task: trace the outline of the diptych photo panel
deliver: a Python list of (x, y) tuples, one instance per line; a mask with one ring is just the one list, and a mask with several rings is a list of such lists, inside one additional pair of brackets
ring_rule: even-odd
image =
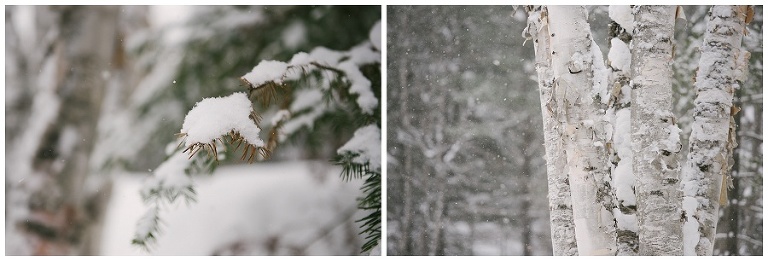
[(762, 82), (762, 6), (387, 6), (387, 246), (389, 255), (762, 255)]
[(359, 6), (132, 5), (5, 5), (5, 159), (5, 256), (385, 256), (385, 260), (425, 256), (763, 256), (763, 5), (695, 5), (673, 6), (617, 5), (396, 5), (381, 1)]

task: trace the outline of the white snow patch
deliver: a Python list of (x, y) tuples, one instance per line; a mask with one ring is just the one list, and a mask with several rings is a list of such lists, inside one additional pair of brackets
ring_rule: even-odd
[(283, 121), (288, 119), (292, 116), (291, 115), (290, 111), (286, 110), (279, 110), (279, 111), (275, 113), (275, 114), (272, 118), (271, 123), (274, 127), (275, 124), (276, 126), (279, 121)]
[(294, 100), (290, 106), (290, 111), (296, 112), (318, 105), (322, 100), (323, 94), (321, 90), (317, 89), (303, 89), (298, 92), (295, 96)]
[(288, 68), (288, 64), (278, 61), (262, 60), (259, 64), (252, 69), (253, 70), (242, 77), (246, 80), (255, 88), (267, 82), (274, 82), (278, 84), (282, 84), (282, 78), (285, 74)]
[(344, 154), (347, 152), (359, 154), (353, 158), (353, 162), (360, 164), (370, 164), (371, 169), (377, 170), (381, 170), (381, 136), (380, 129), (374, 124), (363, 127), (355, 131), (353, 138), (336, 151), (339, 154)]
[(333, 67), (336, 67), (340, 59), (344, 56), (343, 53), (336, 51), (323, 47), (316, 47), (310, 52), (309, 57), (310, 55), (310, 60), (319, 62), (319, 63)]
[[(198, 202), (189, 205), (181, 204), (162, 209), (160, 213), (162, 231), (151, 253), (144, 252), (130, 243), (136, 231), (134, 226), (145, 212), (146, 208), (137, 192), (141, 186), (141, 175), (131, 174), (118, 175), (114, 183), (113, 193), (106, 212), (99, 255), (211, 255), (215, 251), (241, 240), (250, 251), (244, 254), (257, 255), (269, 255), (263, 244), (272, 237), (279, 237), (278, 255), (289, 254), (287, 246), (305, 246), (307, 239), (315, 236), (325, 227), (332, 227), (344, 218), (344, 212), (355, 209), (361, 181), (345, 182), (338, 178), (340, 168), (317, 162), (286, 162), (282, 163), (265, 163), (252, 165), (222, 166), (211, 176), (201, 176), (196, 179)], [(347, 255), (360, 249), (353, 249), (347, 240), (345, 229), (344, 225), (336, 227), (325, 237), (308, 246), (305, 255)], [(357, 211), (355, 215), (346, 220), (349, 224), (364, 216), (365, 212)], [(355, 234), (360, 231), (354, 223)]]
[(311, 61), (309, 54), (308, 54), (304, 52), (300, 52), (295, 54), (294, 55), (291, 60), (290, 59), (289, 65), (294, 66), (299, 66), (309, 64)]
[(378, 50), (382, 50), (381, 46), (382, 42), (381, 37), (381, 21), (377, 21), (375, 25), (372, 28), (369, 34), (369, 38), (374, 47)]
[(371, 89), (371, 82), (367, 79), (353, 62), (349, 61), (345, 61), (337, 67), (344, 72), (351, 84), (349, 92), (354, 94), (358, 94), (357, 102), (362, 111), (367, 114), (373, 114), (378, 104), (378, 100), (373, 93)]
[(633, 25), (634, 17), (631, 11), (630, 6), (626, 5), (609, 5), (609, 16), (612, 20), (617, 22), (623, 29), (630, 33), (633, 31)]
[(683, 209), (686, 213), (687, 220), (683, 226), (683, 245), (684, 255), (691, 256), (696, 255), (695, 248), (699, 241), (700, 237), (698, 230), (698, 221), (694, 216), (696, 208), (698, 204), (695, 197), (685, 196), (683, 198)]
[(286, 28), (282, 33), (282, 40), (285, 45), (288, 49), (295, 49), (306, 41), (306, 28), (303, 23), (299, 22), (300, 21), (295, 21)]
[(195, 143), (209, 143), (233, 130), (239, 132), (242, 137), (249, 143), (255, 146), (264, 146), (264, 142), (259, 137), (260, 128), (249, 117), (252, 110), (251, 102), (244, 93), (238, 92), (226, 97), (211, 98), (207, 98), (197, 103), (193, 109), (189, 111), (184, 120), (181, 131), (182, 133), (186, 133), (186, 147)]
[(631, 53), (629, 48), (626, 43), (617, 38), (613, 38), (611, 41), (611, 48), (609, 49), (608, 58), (612, 67), (626, 73), (630, 73)]

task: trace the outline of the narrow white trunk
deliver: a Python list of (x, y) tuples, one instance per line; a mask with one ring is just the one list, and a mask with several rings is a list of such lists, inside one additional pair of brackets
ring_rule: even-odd
[(550, 34), (547, 23), (548, 19), (546, 7), (538, 6), (529, 11), (528, 26), (523, 34), (533, 39), (536, 59), (536, 66), (540, 96), (545, 144), (547, 168), (548, 190), (550, 217), (551, 238), (553, 249), (553, 254), (558, 256), (567, 255), (577, 255), (578, 253), (573, 216), (573, 209), (566, 165), (562, 126), (557, 118), (557, 114), (564, 109), (557, 106), (553, 90), (554, 78), (551, 66)]
[(739, 87), (738, 60), (742, 57), (749, 57), (741, 52), (741, 43), (744, 30), (747, 6), (716, 6), (711, 9), (704, 38), (695, 85), (696, 94), (692, 132), (690, 138), (690, 151), (683, 173), (684, 213), (687, 220), (684, 226), (684, 247), (686, 255), (712, 255), (718, 217), (718, 211), (722, 188), (731, 167), (729, 163), (730, 155), (735, 142), (730, 142), (731, 126), (733, 106), (732, 100), (735, 89)]
[(632, 152), (632, 168), (636, 178), (637, 216), (639, 223), (639, 250), (641, 255), (682, 255), (682, 240), (681, 231), (682, 227), (681, 210), (680, 173), (679, 154), (681, 147), (679, 140), (680, 129), (676, 126), (676, 119), (672, 113), (672, 73), (671, 66), (674, 35), (673, 34), (676, 6), (635, 6), (633, 10), (634, 16), (634, 31), (632, 43), (632, 104), (631, 108)]
[(572, 196), (576, 237), (579, 255), (594, 255), (599, 253), (615, 251), (615, 236), (613, 227), (614, 221), (610, 206), (607, 210), (603, 203), (610, 205), (610, 189), (605, 192), (604, 187), (610, 188), (610, 180), (607, 159), (604, 125), (599, 123), (603, 112), (598, 110), (605, 95), (605, 90), (595, 81), (594, 63), (602, 63), (602, 60), (594, 61), (595, 54), (585, 7), (563, 6), (548, 6), (554, 86), (555, 99), (558, 108), (564, 108), (558, 112), (557, 118), (564, 121), (565, 147), (569, 180)]

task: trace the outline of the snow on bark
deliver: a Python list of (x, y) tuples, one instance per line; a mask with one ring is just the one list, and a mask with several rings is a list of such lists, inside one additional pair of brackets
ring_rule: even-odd
[(632, 99), (631, 103), (632, 157), (632, 170), (636, 177), (637, 217), (639, 224), (639, 250), (641, 255), (682, 255), (681, 218), (681, 193), (679, 189), (680, 168), (679, 157), (681, 146), (679, 139), (679, 129), (676, 125), (676, 119), (672, 113), (672, 71), (669, 65), (673, 60), (672, 52), (673, 48), (675, 10), (675, 6), (635, 6), (633, 10), (635, 20), (632, 44)]
[(611, 183), (605, 147), (606, 141), (606, 126), (600, 115), (604, 114), (603, 105), (605, 80), (599, 81), (606, 74), (601, 69), (602, 57), (595, 55), (595, 48), (587, 19), (587, 13), (585, 7), (557, 6), (548, 6), (550, 31), (555, 95), (558, 107), (563, 106), (562, 116), (558, 115), (564, 121), (565, 146), (574, 215), (575, 230), (578, 243), (578, 251), (580, 255), (592, 255), (599, 252), (615, 252), (615, 232), (613, 214)]
[(632, 24), (633, 18), (629, 6), (609, 6), (609, 15), (618, 25), (609, 26), (611, 39), (608, 56), (609, 66), (612, 70), (609, 78), (610, 94), (606, 116), (613, 127), (612, 146), (608, 146), (610, 154), (609, 158), (613, 166), (611, 173), (616, 191), (617, 206), (614, 210), (614, 215), (616, 219), (617, 233), (617, 255), (638, 255), (638, 242), (636, 208), (636, 198), (634, 193), (635, 177), (632, 171), (631, 129), (631, 89), (629, 85), (631, 54), (628, 44), (629, 39), (627, 31), (632, 31)]
[(563, 138), (562, 133), (562, 127), (556, 115), (564, 109), (557, 106), (553, 90), (554, 78), (551, 66), (550, 34), (547, 23), (548, 19), (546, 7), (540, 6), (529, 10), (528, 25), (523, 33), (525, 37), (534, 38), (534, 47), (536, 59), (536, 69), (538, 77), (545, 144), (545, 154), (547, 165), (548, 193), (550, 217), (551, 237), (554, 255), (577, 255), (578, 253), (573, 216), (573, 210), (567, 172)]
[(736, 111), (732, 102), (735, 89), (740, 88), (739, 59), (742, 54), (740, 46), (745, 28), (746, 6), (713, 6), (710, 12), (701, 52), (701, 56), (695, 84), (696, 96), (694, 103), (694, 117), (690, 139), (690, 152), (682, 174), (683, 178), (684, 212), (686, 219), (684, 231), (684, 254), (689, 255), (712, 255), (718, 217), (719, 202), (723, 185), (730, 170), (729, 158), (735, 142), (731, 141), (731, 132), (732, 112)]

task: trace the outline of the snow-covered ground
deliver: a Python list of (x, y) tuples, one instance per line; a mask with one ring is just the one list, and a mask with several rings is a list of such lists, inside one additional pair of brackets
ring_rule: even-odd
[[(200, 175), (194, 177), (198, 202), (187, 205), (183, 201), (167, 208), (161, 212), (161, 233), (153, 249), (148, 253), (130, 244), (135, 231), (137, 221), (146, 210), (139, 195), (139, 191), (146, 174), (124, 174), (116, 177), (102, 236), (101, 255), (192, 255), (231, 254), (262, 255), (273, 254), (350, 255), (359, 253), (361, 241), (358, 224), (353, 221), (363, 217), (362, 213), (356, 212), (356, 199), (359, 195), (360, 181), (343, 182), (339, 176), (340, 168), (320, 162), (283, 162), (219, 167), (212, 176)], [(356, 213), (350, 218), (349, 213)]]

